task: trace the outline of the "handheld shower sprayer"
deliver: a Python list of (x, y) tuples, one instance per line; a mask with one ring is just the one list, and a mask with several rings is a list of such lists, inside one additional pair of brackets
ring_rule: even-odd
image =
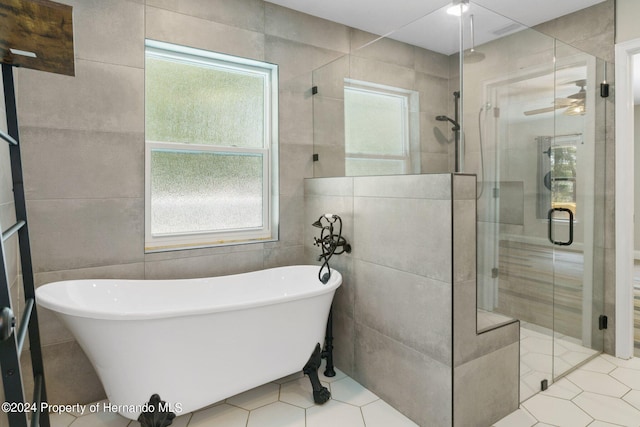
[[(314, 245), (320, 247), (322, 251), (321, 255), (318, 257), (318, 261), (323, 261), (322, 265), (318, 273), (318, 278), (324, 285), (329, 281), (331, 274), (331, 270), (329, 264), (329, 260), (334, 254), (339, 255), (345, 252), (350, 254), (351, 250), (351, 246), (342, 235), (342, 219), (337, 215), (328, 213), (318, 217), (320, 218), (311, 225), (321, 229), (320, 237), (314, 237)], [(328, 224), (323, 225), (323, 220)]]
[(436, 120), (439, 121), (448, 121), (452, 123), (453, 125), (452, 131), (458, 131), (460, 130), (460, 126), (458, 122), (452, 119), (447, 116), (443, 115), (438, 115), (440, 116), (436, 116)]

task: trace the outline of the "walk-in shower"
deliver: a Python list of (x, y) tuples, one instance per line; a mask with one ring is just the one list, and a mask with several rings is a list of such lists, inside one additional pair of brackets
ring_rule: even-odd
[[(504, 28), (512, 28), (503, 37), (481, 43), (484, 61), (468, 61), (462, 56), (462, 92), (463, 138), (466, 149), (464, 173), (477, 173), (479, 185), (477, 215), (478, 246), (477, 251), (478, 330), (483, 331), (517, 318), (521, 324), (521, 376), (520, 397), (524, 400), (603, 350), (604, 332), (600, 327), (604, 309), (604, 194), (605, 102), (598, 89), (606, 66), (605, 61), (546, 35), (512, 22), (503, 22)], [(487, 11), (472, 3), (471, 8), (479, 34), (486, 29), (481, 27), (491, 18)]]
[[(369, 35), (356, 38), (357, 49), (313, 71), (314, 140), (314, 177), (341, 177), (355, 175), (382, 175), (362, 166), (361, 173), (348, 173), (345, 164), (372, 165), (396, 175), (400, 164), (411, 165), (410, 173), (447, 173), (475, 174), (478, 182), (475, 194), (477, 243), (476, 258), (477, 314), (477, 334), (482, 334), (518, 320), (521, 326), (521, 396), (523, 400), (604, 349), (600, 318), (604, 313), (604, 238), (605, 102), (598, 89), (606, 65), (604, 60), (523, 25), (470, 1), (468, 11), (458, 18), (446, 14), (446, 6), (378, 39)], [(346, 106), (346, 88), (356, 80), (372, 102)], [(358, 115), (377, 118), (366, 127), (344, 126)], [(425, 242), (424, 253), (429, 253), (438, 242)], [(571, 245), (559, 246), (557, 242), (567, 242), (571, 231), (574, 237)], [(406, 93), (418, 93), (417, 100), (406, 97)], [(408, 142), (410, 137), (418, 138), (418, 145)]]

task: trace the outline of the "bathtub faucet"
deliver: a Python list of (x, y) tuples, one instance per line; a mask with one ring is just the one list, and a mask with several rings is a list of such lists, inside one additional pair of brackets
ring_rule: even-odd
[[(318, 261), (324, 261), (319, 271), (318, 276), (319, 280), (325, 285), (329, 280), (331, 275), (329, 260), (333, 255), (338, 255), (351, 252), (351, 246), (342, 235), (342, 220), (339, 215), (327, 213), (319, 217), (319, 219), (311, 225), (321, 229), (320, 237), (314, 237), (314, 245), (320, 247), (322, 251), (321, 255), (318, 257)], [(326, 221), (326, 225), (322, 223)]]

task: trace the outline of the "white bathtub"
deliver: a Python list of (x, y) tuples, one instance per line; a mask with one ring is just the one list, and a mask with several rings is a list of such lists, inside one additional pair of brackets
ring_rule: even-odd
[(101, 380), (110, 403), (118, 407), (139, 406), (117, 411), (127, 418), (137, 419), (140, 407), (156, 393), (177, 412), (190, 412), (265, 383), (302, 370), (318, 342), (323, 344), (328, 314), (334, 293), (343, 280), (338, 271), (332, 271), (331, 281), (324, 286), (317, 278), (319, 266), (292, 266), (221, 277), (179, 280), (79, 280), (50, 283), (38, 288), (35, 295), (38, 304), (57, 313), (86, 353)]

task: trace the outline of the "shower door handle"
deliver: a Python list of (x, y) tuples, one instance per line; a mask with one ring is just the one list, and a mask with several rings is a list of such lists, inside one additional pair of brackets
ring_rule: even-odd
[[(563, 246), (570, 246), (573, 242), (573, 228), (574, 218), (573, 213), (570, 209), (566, 208), (551, 208), (548, 213), (548, 237), (551, 243), (556, 245)], [(553, 212), (567, 212), (569, 215), (569, 240), (565, 242), (563, 241), (555, 241), (553, 237), (553, 228), (552, 224), (553, 220)]]

